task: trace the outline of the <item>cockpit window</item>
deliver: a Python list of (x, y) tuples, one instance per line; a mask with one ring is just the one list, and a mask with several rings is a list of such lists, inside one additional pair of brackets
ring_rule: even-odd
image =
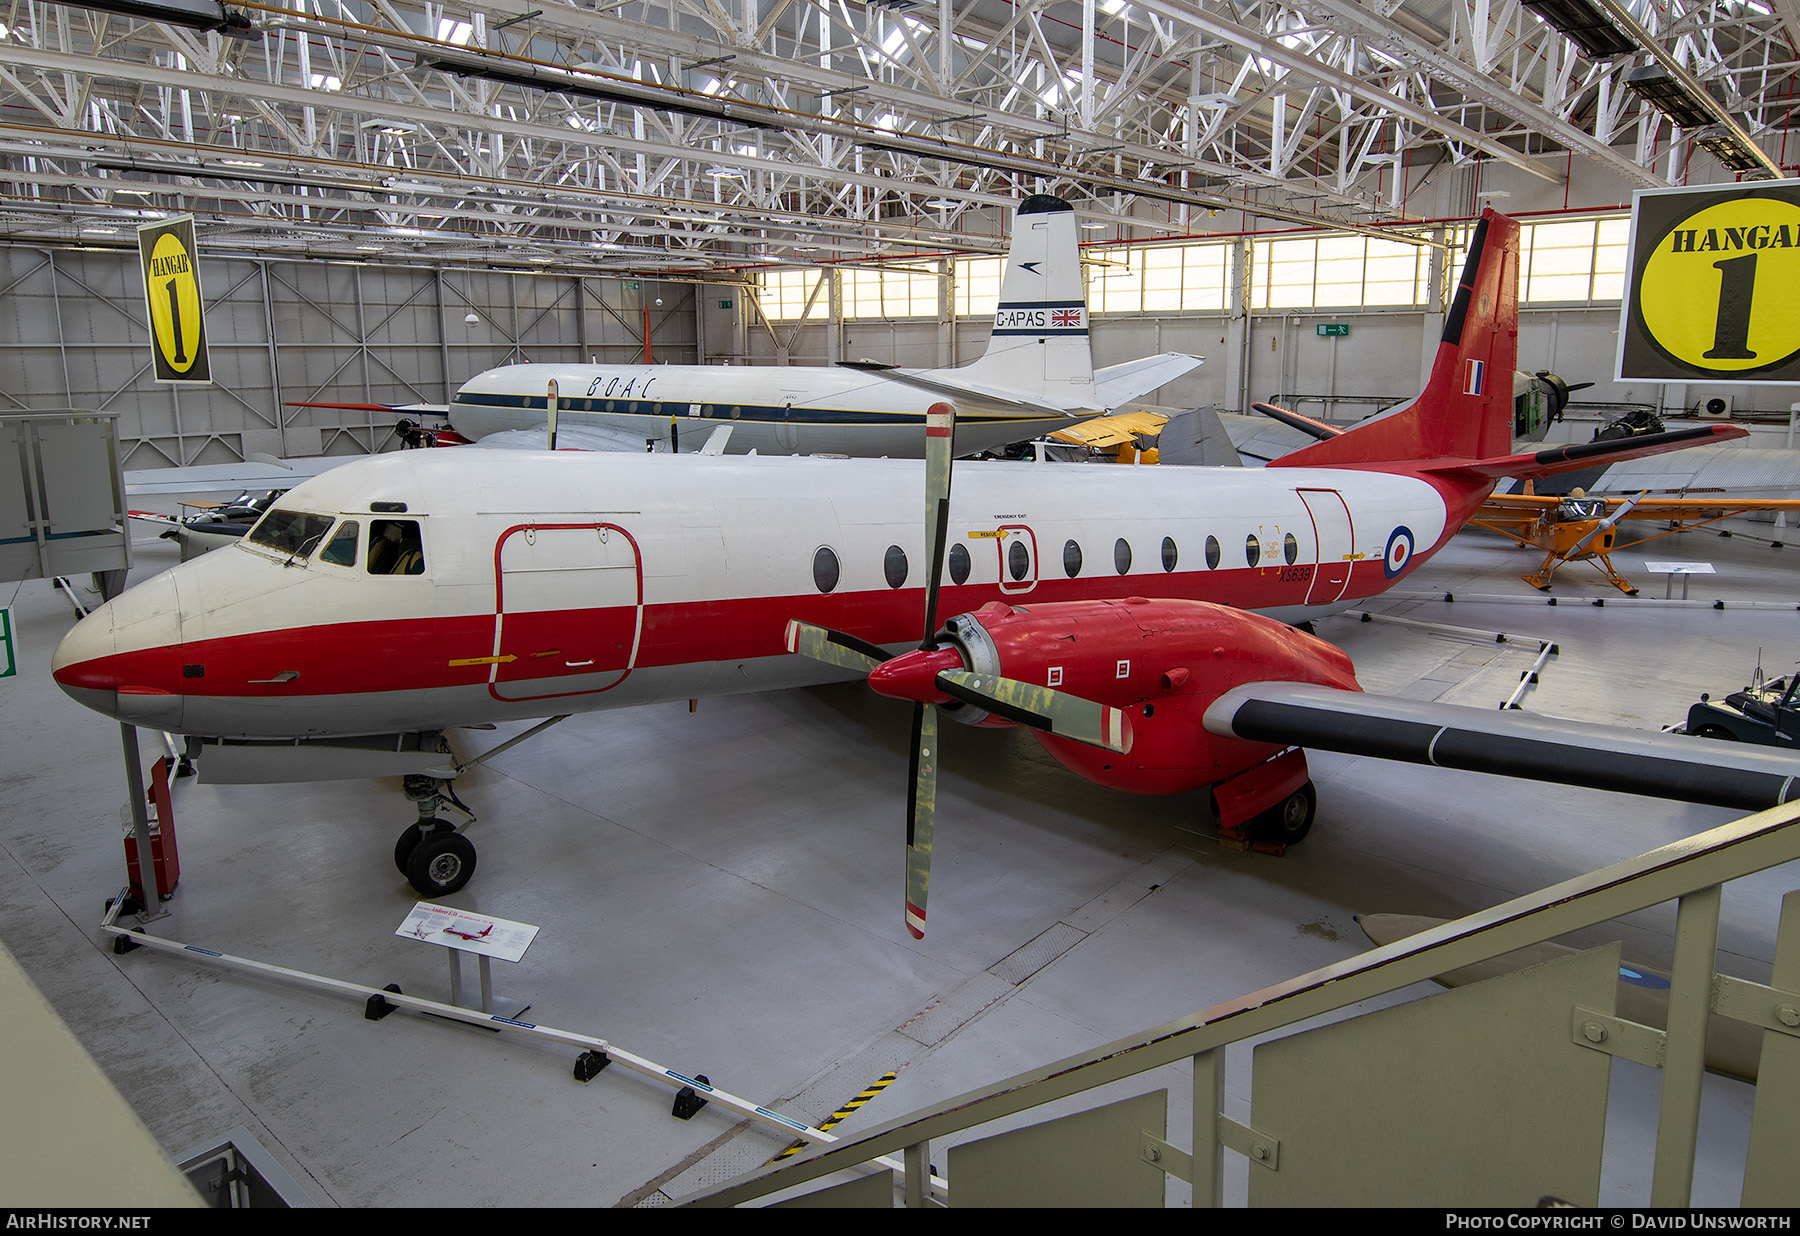
[(381, 575), (418, 575), (424, 572), (421, 535), (419, 523), (413, 520), (372, 520), (367, 561), (367, 573)]
[(358, 520), (347, 520), (341, 523), (320, 555), (320, 561), (338, 566), (353, 567), (357, 560), (357, 546), (359, 527)]
[(247, 541), (279, 553), (304, 557), (316, 547), (334, 522), (330, 517), (292, 510), (276, 508), (265, 515), (246, 536)]

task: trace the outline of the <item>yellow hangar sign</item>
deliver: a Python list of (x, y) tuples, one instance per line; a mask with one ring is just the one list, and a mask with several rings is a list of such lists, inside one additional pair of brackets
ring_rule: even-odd
[(211, 383), (198, 269), (193, 216), (182, 216), (139, 226), (138, 238), (156, 381), (167, 383)]
[(1670, 382), (1800, 382), (1800, 301), (1792, 293), (1800, 284), (1800, 179), (1693, 189), (1639, 191), (1634, 200), (1629, 263), (1622, 307), (1616, 379)]

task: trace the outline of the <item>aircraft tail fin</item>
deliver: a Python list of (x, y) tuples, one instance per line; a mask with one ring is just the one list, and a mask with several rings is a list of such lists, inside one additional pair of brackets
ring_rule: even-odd
[(1074, 210), (1066, 201), (1048, 194), (1027, 196), (1018, 209), (1002, 279), (1000, 296), (988, 349), (980, 359), (953, 371), (959, 380), (1010, 388), (1061, 408), (1100, 408), (1095, 388), (1087, 309)]
[(1424, 460), (1480, 460), (1511, 454), (1514, 415), (1513, 376), (1516, 367), (1519, 254), (1519, 224), (1489, 209), (1478, 222), (1425, 389), (1410, 404), (1271, 462), (1271, 466), (1353, 465)]

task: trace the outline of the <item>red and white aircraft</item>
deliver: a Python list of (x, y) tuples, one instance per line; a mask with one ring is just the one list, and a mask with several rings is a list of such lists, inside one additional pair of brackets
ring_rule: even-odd
[[(431, 814), (455, 772), (440, 733), (449, 727), (802, 685), (867, 674), (876, 689), (914, 702), (919, 735), (909, 836), (908, 927), (923, 930), (938, 711), (975, 724), (1029, 724), (1061, 763), (1098, 783), (1145, 794), (1212, 786), (1221, 823), (1296, 841), (1312, 822), (1313, 794), (1298, 741), (1445, 763), (1452, 723), (1474, 731), (1469, 766), (1725, 802), (1786, 794), (1795, 767), (1707, 749), (1696, 773), (1684, 739), (1592, 730), (1482, 742), (1506, 718), (1453, 708), (1430, 719), (1360, 694), (1346, 654), (1289, 626), (1386, 591), (1449, 541), (1503, 476), (1526, 476), (1742, 434), (1727, 425), (1515, 455), (1511, 449), (1518, 226), (1490, 211), (1479, 225), (1427, 388), (1409, 408), (1288, 456), (1267, 468), (1055, 468), (1013, 463), (961, 463), (950, 498), (951, 409), (940, 404), (926, 460), (414, 451), (357, 461), (293, 488), (241, 543), (153, 576), (78, 623), (55, 652), (54, 677), (74, 699), (121, 721), (297, 757), (324, 751), (338, 777), (410, 770), (421, 817), (396, 846), (396, 863), (428, 897), (459, 889), (475, 865), (468, 840)], [(1612, 742), (1623, 764), (1595, 752)]]

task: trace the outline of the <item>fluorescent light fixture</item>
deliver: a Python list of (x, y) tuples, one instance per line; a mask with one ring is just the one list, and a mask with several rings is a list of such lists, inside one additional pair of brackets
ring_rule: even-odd
[(1718, 113), (1704, 101), (1696, 97), (1661, 64), (1650, 64), (1631, 69), (1624, 77), (1624, 85), (1651, 106), (1660, 111), (1682, 129), (1696, 129), (1715, 124), (1719, 118)]
[(1588, 59), (1608, 59), (1637, 51), (1639, 47), (1607, 15), (1589, 0), (1521, 0), (1521, 4), (1567, 37)]
[(1727, 169), (1735, 173), (1767, 172), (1757, 153), (1747, 148), (1735, 133), (1723, 126), (1714, 126), (1703, 130), (1695, 135), (1695, 144), (1710, 153)]
[(66, 0), (57, 0), (66, 6), (116, 14), (250, 39), (260, 39), (261, 33), (252, 27), (247, 17), (240, 13), (228, 13), (220, 0), (83, 0), (79, 4)]

